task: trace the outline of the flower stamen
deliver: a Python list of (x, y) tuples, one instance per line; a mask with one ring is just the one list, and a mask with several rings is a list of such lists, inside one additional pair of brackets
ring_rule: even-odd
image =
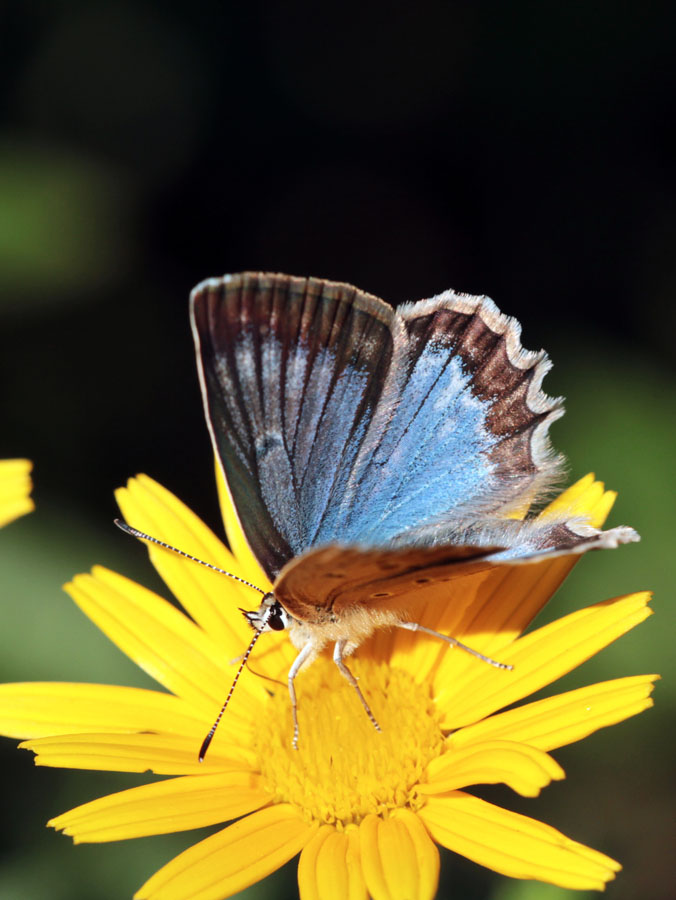
[(341, 827), (360, 822), (368, 813), (385, 814), (396, 807), (419, 805), (414, 792), (428, 763), (441, 752), (444, 737), (439, 724), (440, 719), (427, 686), (416, 683), (409, 673), (365, 660), (355, 660), (353, 664), (368, 701), (381, 725), (381, 733), (377, 732), (356, 702), (353, 689), (333, 666), (315, 665), (299, 676), (299, 714), (302, 738), (297, 751), (292, 748), (293, 725), (287, 692), (279, 691), (269, 700), (264, 725), (257, 734), (256, 747), (263, 784), (277, 801), (293, 803), (307, 818)]

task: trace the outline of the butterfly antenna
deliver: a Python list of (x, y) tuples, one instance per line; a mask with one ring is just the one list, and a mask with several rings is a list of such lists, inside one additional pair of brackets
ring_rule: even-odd
[(198, 761), (202, 763), (216, 731), (225, 712), (240, 676), (247, 663), (250, 654), (258, 639), (263, 632), (267, 620), (267, 616), (263, 621), (259, 629), (256, 630), (249, 645), (242, 658), (227, 696), (211, 728), (202, 743), (198, 756)]
[(124, 532), (136, 538), (158, 545), (194, 562), (219, 573), (227, 576), (251, 588), (264, 595), (266, 592), (260, 588), (244, 579), (218, 567), (193, 556), (173, 546), (132, 527), (120, 519), (116, 518), (113, 523)]

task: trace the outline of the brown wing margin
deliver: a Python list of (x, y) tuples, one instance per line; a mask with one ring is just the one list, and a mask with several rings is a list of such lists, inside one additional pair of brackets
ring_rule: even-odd
[(533, 501), (560, 479), (564, 461), (551, 447), (548, 432), (550, 425), (564, 414), (562, 397), (549, 397), (542, 389), (542, 380), (552, 366), (546, 353), (527, 351), (521, 346), (521, 327), (516, 319), (502, 314), (489, 297), (468, 295), (449, 290), (435, 297), (400, 307), (398, 311), (404, 321), (409, 337), (409, 354), (414, 360), (422, 347), (432, 343), (461, 358), (465, 370), (471, 377), (471, 392), (488, 406), (487, 425), (498, 440), (490, 455), (504, 489), (494, 495), (508, 506), (515, 499)]

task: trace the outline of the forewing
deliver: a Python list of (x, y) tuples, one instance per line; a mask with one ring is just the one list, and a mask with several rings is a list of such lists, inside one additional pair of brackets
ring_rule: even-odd
[(438, 297), (400, 307), (396, 316), (403, 326), (403, 351), (395, 357), (398, 370), (388, 382), (381, 406), (390, 412), (385, 423), (374, 417), (347, 484), (345, 496), (336, 499), (322, 523), (318, 543), (345, 534), (366, 544), (389, 541), (399, 544), (457, 541), (470, 522), (527, 508), (559, 476), (561, 459), (551, 451), (547, 435), (548, 426), (563, 413), (561, 402), (543, 393), (540, 383), (550, 364), (544, 352), (532, 353), (521, 348), (519, 323), (501, 314), (490, 299), (446, 292)]
[(273, 579), (284, 564), (312, 544), (340, 471), (351, 468), (377, 405), (393, 354), (392, 322), (394, 313), (388, 305), (348, 285), (289, 276), (246, 273), (203, 282), (191, 295), (191, 313), (206, 414), (214, 445), (247, 540), (267, 574)]

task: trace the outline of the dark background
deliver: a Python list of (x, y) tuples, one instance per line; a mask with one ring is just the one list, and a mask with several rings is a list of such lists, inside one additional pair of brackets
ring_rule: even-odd
[[(0, 457), (27, 456), (34, 461), (37, 511), (2, 534), (3, 617), (0, 674), (4, 680), (39, 679), (148, 683), (73, 610), (58, 586), (76, 572), (100, 561), (157, 586), (139, 551), (112, 528), (112, 489), (140, 470), (157, 478), (219, 528), (210, 450), (203, 422), (187, 319), (188, 290), (204, 277), (252, 268), (347, 280), (394, 303), (429, 296), (448, 288), (492, 295), (502, 310), (521, 319), (527, 348), (547, 347), (556, 363), (545, 387), (568, 397), (568, 416), (552, 430), (575, 478), (593, 470), (621, 495), (611, 524), (633, 523), (643, 535), (643, 544), (585, 560), (550, 607), (550, 616), (632, 590), (655, 587), (658, 616), (561, 686), (647, 671), (673, 672), (674, 292), (676, 285), (676, 167), (674, 163), (673, 3), (340, 2), (63, 2), (0, 2)], [(608, 890), (609, 898), (670, 897), (673, 883), (671, 817), (674, 680), (659, 689), (657, 710), (556, 754), (570, 776), (535, 802), (498, 798), (618, 857), (627, 869)], [(5, 741), (0, 752), (8, 780), (0, 839), (0, 895), (35, 900), (126, 897), (156, 867), (195, 839), (190, 835), (79, 849), (41, 827), (46, 818), (95, 796), (136, 782), (107, 775), (37, 771)], [(448, 856), (441, 895), (519, 900), (574, 896), (536, 884), (509, 882)], [(251, 897), (294, 896), (293, 869), (251, 891)]]

